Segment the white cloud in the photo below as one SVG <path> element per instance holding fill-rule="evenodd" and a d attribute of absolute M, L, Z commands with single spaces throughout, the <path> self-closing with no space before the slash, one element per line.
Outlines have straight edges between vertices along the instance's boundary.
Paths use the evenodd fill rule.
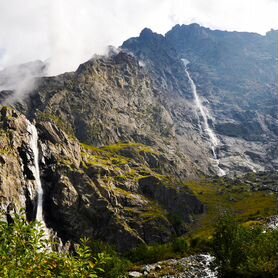
<path fill-rule="evenodd" d="M 158 33 L 164 33 L 177 23 L 186 23 L 196 22 L 212 28 L 231 30 L 248 31 L 263 33 L 272 28 L 278 28 L 278 0 L 131 0 L 23 0 L 11 0 L 7 1 L 1 0 L 0 5 L 0 48 L 6 50 L 0 59 L 0 67 L 36 59 L 46 59 L 51 57 L 50 73 L 55 74 L 74 69 L 82 62 L 88 59 L 95 53 L 104 53 L 107 45 L 120 45 L 122 41 L 132 36 L 136 36 L 145 27 L 149 27 Z"/>

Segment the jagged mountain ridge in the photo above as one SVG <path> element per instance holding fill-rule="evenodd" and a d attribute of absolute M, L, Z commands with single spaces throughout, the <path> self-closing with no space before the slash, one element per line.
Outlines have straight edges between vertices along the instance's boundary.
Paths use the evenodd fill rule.
<path fill-rule="evenodd" d="M 215 131 L 217 136 L 221 141 L 219 153 L 223 167 L 241 171 L 252 170 L 277 169 L 277 161 L 278 115 L 277 111 L 278 107 L 277 68 L 277 31 L 272 30 L 264 36 L 252 33 L 215 31 L 202 27 L 197 24 L 190 25 L 177 25 L 164 36 L 154 33 L 148 29 L 144 29 L 138 38 L 133 38 L 126 41 L 122 47 L 130 51 L 147 65 L 158 81 L 162 75 L 166 82 L 160 82 L 171 91 L 175 91 L 187 98 L 192 97 L 192 93 L 188 89 L 188 82 L 185 78 L 180 59 L 184 58 L 190 61 L 189 70 L 200 94 L 210 114 L 211 125 Z M 174 109 L 178 104 L 174 104 Z M 196 119 L 192 126 L 196 124 Z"/>
<path fill-rule="evenodd" d="M 256 170 L 277 170 L 277 85 L 274 74 L 275 70 L 274 30 L 265 36 L 253 34 L 214 31 L 195 25 L 174 27 L 166 36 L 159 35 L 146 28 L 139 37 L 130 39 L 124 43 L 119 52 L 115 51 L 106 57 L 96 57 L 81 65 L 77 71 L 52 77 L 36 78 L 36 85 L 29 96 L 14 104 L 19 112 L 3 108 L 1 119 L 2 150 L 0 157 L 2 207 L 8 211 L 11 204 L 17 208 L 26 207 L 29 219 L 33 219 L 36 201 L 36 191 L 33 175 L 27 171 L 33 157 L 28 144 L 28 134 L 23 114 L 30 120 L 35 120 L 39 135 L 41 177 L 45 195 L 44 215 L 47 225 L 53 228 L 63 240 L 77 240 L 81 236 L 89 236 L 116 244 L 119 250 L 129 249 L 143 243 L 161 243 L 186 232 L 195 215 L 203 212 L 203 205 L 177 179 L 188 179 L 217 174 L 208 136 L 199 126 L 203 120 L 196 106 L 190 82 L 181 59 L 190 60 L 187 70 L 196 86 L 202 102 L 208 113 L 208 123 L 220 141 L 217 151 L 221 167 L 230 173 L 241 173 Z M 244 63 L 243 72 L 232 71 L 234 63 Z M 0 92 L 1 104 L 11 95 L 11 91 Z M 220 52 L 219 36 L 226 43 L 227 52 Z M 240 47 L 229 46 L 229 41 L 234 39 L 239 38 Z M 259 59 L 254 44 L 263 50 Z M 240 56 L 235 61 L 227 59 L 236 53 Z M 170 222 L 177 217 L 183 221 L 179 224 Z M 188 41 L 188 47 L 182 47 Z M 9 191 L 10 186 L 16 190 Z M 223 55 L 215 56 L 219 52 Z"/>
<path fill-rule="evenodd" d="M 42 79 L 30 98 L 24 102 L 22 111 L 31 117 L 36 117 L 35 111 L 55 115 L 68 124 L 74 133 L 81 141 L 98 145 L 104 145 L 122 141 L 135 141 L 159 147 L 178 168 L 174 175 L 192 176 L 201 171 L 207 174 L 216 172 L 209 145 L 209 139 L 204 132 L 200 132 L 200 114 L 195 104 L 191 88 L 181 60 L 183 58 L 190 60 L 189 70 L 195 82 L 202 101 L 208 112 L 209 123 L 220 141 L 217 151 L 222 166 L 228 172 L 242 172 L 256 170 L 272 170 L 277 168 L 277 115 L 276 111 L 278 106 L 277 85 L 275 78 L 275 37 L 276 31 L 270 31 L 265 36 L 249 33 L 214 31 L 196 24 L 176 26 L 164 36 L 154 33 L 148 29 L 144 29 L 138 38 L 128 39 L 121 48 L 135 56 L 137 60 L 123 52 L 105 57 L 95 58 L 80 66 L 76 72 Z"/>

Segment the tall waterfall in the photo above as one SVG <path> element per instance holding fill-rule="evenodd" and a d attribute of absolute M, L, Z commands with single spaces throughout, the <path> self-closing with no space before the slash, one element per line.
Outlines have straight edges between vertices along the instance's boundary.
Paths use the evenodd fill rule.
<path fill-rule="evenodd" d="M 216 167 L 218 171 L 218 176 L 222 176 L 226 175 L 226 172 L 222 169 L 220 168 L 219 164 L 219 160 L 216 151 L 216 149 L 219 143 L 219 141 L 214 132 L 210 127 L 208 123 L 209 114 L 207 110 L 203 105 L 198 94 L 196 86 L 187 69 L 187 65 L 189 61 L 185 59 L 181 59 L 184 65 L 185 72 L 188 78 L 195 101 L 197 108 L 200 113 L 203 120 L 203 126 L 200 119 L 201 118 L 198 118 L 200 127 L 204 126 L 203 127 L 204 132 L 206 133 L 210 141 L 212 154 L 213 154 L 213 158 L 216 164 Z"/>
<path fill-rule="evenodd" d="M 39 162 L 38 138 L 38 134 L 37 130 L 35 126 L 29 122 L 28 123 L 27 131 L 30 133 L 30 140 L 29 145 L 33 153 L 33 160 L 34 158 L 33 165 L 33 169 L 32 170 L 37 188 L 37 205 L 36 220 L 37 220 L 43 223 L 45 227 L 43 216 L 43 191 L 40 177 Z"/>

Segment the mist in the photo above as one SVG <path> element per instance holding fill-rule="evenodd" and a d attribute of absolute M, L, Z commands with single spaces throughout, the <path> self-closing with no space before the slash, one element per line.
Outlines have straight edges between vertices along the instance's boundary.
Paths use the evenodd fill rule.
<path fill-rule="evenodd" d="M 3 69 L 0 73 L 0 91 L 6 91 L 4 95 L 0 95 L 0 99 L 2 99 L 2 104 L 12 104 L 19 99 L 23 98 L 36 86 L 37 82 L 36 83 L 37 78 L 47 75 L 48 71 L 48 65 L 39 60 L 31 62 L 12 66 Z"/>
<path fill-rule="evenodd" d="M 120 46 L 124 40 L 138 35 L 143 28 L 148 27 L 154 31 L 163 34 L 176 24 L 189 24 L 193 22 L 215 29 L 245 31 L 257 32 L 263 34 L 272 28 L 278 28 L 277 12 L 278 0 L 205 0 L 100 0 L 16 0 L 0 1 L 0 70 L 14 65 L 36 60 L 47 61 L 48 66 L 46 75 L 56 75 L 68 71 L 74 71 L 79 64 L 89 59 L 95 54 L 106 54 L 108 45 Z M 32 79 L 33 74 L 28 75 L 29 70 L 27 70 L 22 87 L 17 84 L 21 74 L 14 73 L 14 86 L 11 77 L 8 84 L 0 84 L 0 89 L 15 88 L 18 92 L 28 90 L 27 80 Z"/>

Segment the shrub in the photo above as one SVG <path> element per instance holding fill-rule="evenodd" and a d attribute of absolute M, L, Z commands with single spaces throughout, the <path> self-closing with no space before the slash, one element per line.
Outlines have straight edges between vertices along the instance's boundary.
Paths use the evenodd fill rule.
<path fill-rule="evenodd" d="M 98 253 L 93 257 L 92 251 L 86 244 L 87 240 L 82 240 L 79 248 L 77 248 L 75 257 L 69 254 L 62 254 L 49 250 L 50 242 L 44 235 L 43 230 L 38 222 L 27 222 L 23 212 L 14 216 L 12 225 L 4 221 L 0 221 L 0 277 L 19 277 L 23 278 L 42 277 L 67 277 L 71 278 L 92 277 L 96 278 L 103 272 L 102 268 L 109 259 L 104 253 Z"/>
<path fill-rule="evenodd" d="M 173 251 L 176 253 L 182 254 L 186 254 L 187 251 L 188 253 L 189 246 L 188 241 L 184 238 L 177 238 L 173 241 L 172 245 Z"/>
<path fill-rule="evenodd" d="M 94 253 L 102 253 L 109 257 L 110 258 L 109 262 L 108 260 L 104 266 L 103 265 L 104 273 L 101 275 L 105 278 L 120 278 L 127 277 L 127 273 L 129 269 L 131 266 L 131 262 L 125 258 L 119 256 L 119 255 L 112 246 L 107 243 L 106 243 L 99 241 L 94 241 L 89 244 Z"/>
<path fill-rule="evenodd" d="M 173 252 L 171 244 L 158 244 L 156 245 L 142 245 L 134 249 L 128 254 L 128 258 L 133 262 L 148 263 L 154 263 L 161 260 L 167 259 L 173 256 Z"/>
<path fill-rule="evenodd" d="M 258 227 L 254 228 L 250 228 L 244 227 L 237 222 L 233 216 L 229 214 L 226 214 L 222 217 L 221 217 L 216 225 L 213 242 L 213 254 L 216 258 L 215 263 L 218 269 L 219 277 L 259 277 L 263 278 L 274 277 L 278 277 L 278 230 L 264 230 Z"/>

